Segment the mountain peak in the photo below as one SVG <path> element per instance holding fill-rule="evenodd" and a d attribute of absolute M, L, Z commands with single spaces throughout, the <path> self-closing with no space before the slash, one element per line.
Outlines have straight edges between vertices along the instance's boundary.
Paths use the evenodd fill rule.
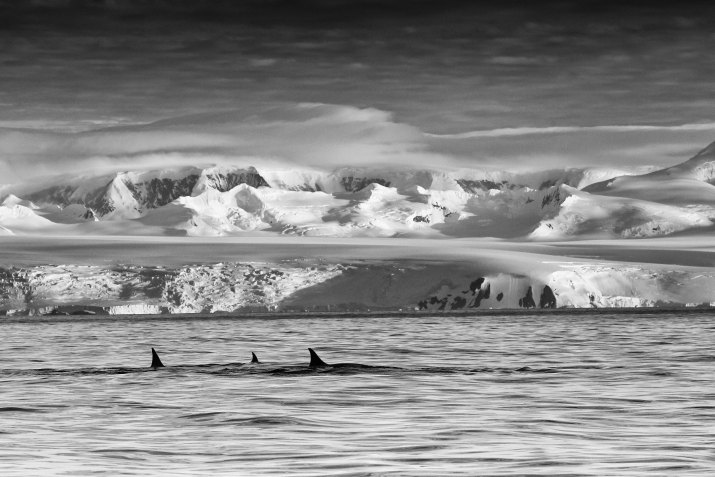
<path fill-rule="evenodd" d="M 26 207 L 30 209 L 38 209 L 37 205 L 30 201 L 22 199 L 13 194 L 9 194 L 0 204 L 0 205 L 5 206 L 11 206 L 20 205 Z"/>
<path fill-rule="evenodd" d="M 715 141 L 705 148 L 700 151 L 692 158 L 678 165 L 663 170 L 666 174 L 680 176 L 694 179 L 701 182 L 705 182 L 715 186 Z"/>
<path fill-rule="evenodd" d="M 693 159 L 697 158 L 701 158 L 705 156 L 714 156 L 713 159 L 715 159 L 715 142 L 710 143 L 707 147 L 703 149 L 694 156 Z"/>

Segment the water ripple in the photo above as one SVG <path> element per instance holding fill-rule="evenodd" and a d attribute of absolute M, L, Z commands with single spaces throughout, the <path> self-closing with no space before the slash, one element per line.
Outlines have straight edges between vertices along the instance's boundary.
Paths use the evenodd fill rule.
<path fill-rule="evenodd" d="M 34 475 L 360 475 L 419 476 L 452 475 L 664 476 L 709 477 L 715 474 L 712 438 L 715 427 L 714 316 L 670 317 L 666 315 L 617 316 L 582 314 L 573 318 L 566 315 L 368 319 L 309 318 L 264 320 L 186 319 L 64 321 L 4 323 L 0 352 L 0 385 L 3 391 L 0 461 L 3 477 Z M 325 361 L 349 364 L 317 369 L 308 368 L 308 346 L 316 348 Z M 167 367 L 156 371 L 148 368 L 150 347 L 156 347 Z M 254 350 L 264 365 L 246 364 Z"/>

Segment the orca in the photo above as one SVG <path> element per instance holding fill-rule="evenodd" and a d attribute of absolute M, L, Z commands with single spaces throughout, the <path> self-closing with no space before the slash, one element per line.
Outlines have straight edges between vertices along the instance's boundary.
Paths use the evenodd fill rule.
<path fill-rule="evenodd" d="M 165 366 L 161 361 L 159 357 L 154 348 L 152 348 L 152 362 L 150 367 L 154 369 L 155 370 L 160 367 L 165 367 Z"/>
<path fill-rule="evenodd" d="M 380 365 L 375 366 L 373 365 L 368 365 L 357 363 L 335 363 L 331 364 L 324 362 L 312 348 L 308 348 L 310 355 L 310 362 L 308 366 L 310 369 L 329 368 L 341 368 L 355 371 L 369 369 L 396 370 L 402 369 L 396 367 Z"/>
<path fill-rule="evenodd" d="M 261 364 L 256 355 L 253 351 L 252 354 L 252 359 L 250 363 L 253 364 Z"/>
<path fill-rule="evenodd" d="M 308 348 L 310 355 L 310 360 L 309 367 L 311 368 L 328 367 L 329 365 L 322 360 L 312 348 Z"/>

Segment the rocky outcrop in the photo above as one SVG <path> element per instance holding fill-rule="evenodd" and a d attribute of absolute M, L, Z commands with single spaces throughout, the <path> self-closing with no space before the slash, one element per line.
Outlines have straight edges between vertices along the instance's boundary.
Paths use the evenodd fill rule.
<path fill-rule="evenodd" d="M 204 175 L 207 186 L 222 192 L 226 192 L 241 184 L 246 184 L 254 188 L 263 187 L 270 187 L 266 180 L 257 172 L 255 168 L 251 167 L 246 169 L 224 170 L 219 169 L 204 171 Z M 312 191 L 314 189 L 304 189 Z"/>
<path fill-rule="evenodd" d="M 252 167 L 244 169 L 236 168 L 213 168 L 204 170 L 190 168 L 167 172 L 157 171 L 137 173 L 123 172 L 110 177 L 94 179 L 95 186 L 80 182 L 74 185 L 53 186 L 27 195 L 29 200 L 42 204 L 57 205 L 63 208 L 72 204 L 80 204 L 88 208 L 88 216 L 104 217 L 117 212 L 125 212 L 121 215 L 130 217 L 141 214 L 147 210 L 160 208 L 182 197 L 191 196 L 200 182 L 203 186 L 225 192 L 241 184 L 246 184 L 252 187 L 270 187 L 264 178 Z M 132 212 L 128 214 L 123 210 L 128 208 Z"/>
<path fill-rule="evenodd" d="M 561 204 L 562 200 L 560 188 L 556 187 L 551 191 L 543 196 L 541 204 L 541 207 L 544 208 L 550 205 L 556 205 Z"/>
<path fill-rule="evenodd" d="M 479 180 L 461 179 L 457 179 L 456 182 L 464 191 L 473 194 L 487 192 L 491 190 L 512 189 L 519 187 L 504 181 L 498 183 L 490 180 Z"/>
<path fill-rule="evenodd" d="M 552 289 L 547 285 L 545 285 L 541 294 L 540 299 L 539 307 L 543 309 L 544 308 L 556 308 L 557 303 L 556 298 L 554 294 Z"/>
<path fill-rule="evenodd" d="M 378 184 L 385 187 L 390 187 L 390 181 L 384 179 L 378 178 L 355 177 L 351 176 L 341 178 L 340 182 L 346 192 L 357 192 L 363 189 L 371 184 Z"/>
<path fill-rule="evenodd" d="M 196 184 L 199 178 L 198 174 L 191 174 L 187 176 L 179 179 L 163 178 L 153 178 L 145 182 L 133 181 L 126 179 L 124 181 L 125 185 L 131 192 L 134 198 L 143 209 L 151 209 L 161 207 L 170 203 L 180 197 L 190 195 Z"/>
<path fill-rule="evenodd" d="M 536 304 L 533 297 L 532 288 L 533 287 L 529 286 L 525 295 L 525 296 L 519 299 L 519 306 L 523 308 L 535 308 Z"/>
<path fill-rule="evenodd" d="M 491 290 L 491 285 L 487 284 L 483 289 L 479 289 L 474 299 L 471 304 L 471 308 L 477 308 L 481 306 L 482 300 L 490 298 Z"/>

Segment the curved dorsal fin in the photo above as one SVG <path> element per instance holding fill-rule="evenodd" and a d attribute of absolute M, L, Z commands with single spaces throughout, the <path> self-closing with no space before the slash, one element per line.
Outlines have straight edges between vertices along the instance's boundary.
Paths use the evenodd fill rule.
<path fill-rule="evenodd" d="M 164 366 L 154 348 L 152 348 L 152 360 L 151 367 L 156 370 L 159 367 L 164 367 Z"/>
<path fill-rule="evenodd" d="M 252 353 L 252 358 L 251 363 L 254 364 L 260 364 L 260 363 L 255 353 L 253 351 Z"/>
<path fill-rule="evenodd" d="M 312 348 L 308 348 L 308 349 L 310 353 L 310 362 L 309 367 L 313 368 L 317 367 L 321 367 L 330 366 L 322 360 Z"/>

